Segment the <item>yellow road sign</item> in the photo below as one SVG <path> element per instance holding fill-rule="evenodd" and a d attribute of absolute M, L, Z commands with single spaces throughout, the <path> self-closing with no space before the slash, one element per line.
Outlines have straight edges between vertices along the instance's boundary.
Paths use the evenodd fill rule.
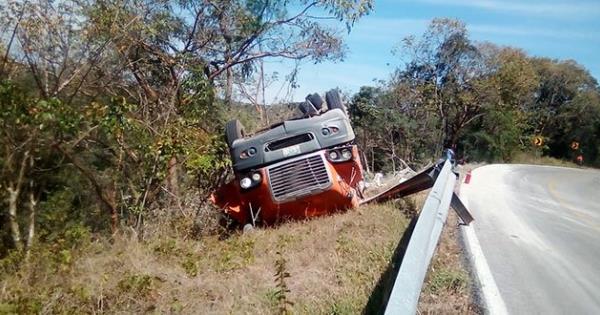
<path fill-rule="evenodd" d="M 533 139 L 533 144 L 536 146 L 542 146 L 543 144 L 543 138 L 540 136 L 535 136 Z"/>
<path fill-rule="evenodd" d="M 580 149 L 579 148 L 579 143 L 577 141 L 573 141 L 571 144 L 571 149 L 576 150 Z"/>

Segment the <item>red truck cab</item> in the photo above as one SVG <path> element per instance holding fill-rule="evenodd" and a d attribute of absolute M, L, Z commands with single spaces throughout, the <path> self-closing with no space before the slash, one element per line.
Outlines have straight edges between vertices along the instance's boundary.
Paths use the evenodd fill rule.
<path fill-rule="evenodd" d="M 224 213 L 241 225 L 272 224 L 291 219 L 303 219 L 327 214 L 358 206 L 360 199 L 360 182 L 364 179 L 358 150 L 354 142 L 355 136 L 346 112 L 337 91 L 333 90 L 326 93 L 328 111 L 323 108 L 324 103 L 317 94 L 309 95 L 304 103 L 299 104 L 305 116 L 299 119 L 287 120 L 250 136 L 245 136 L 241 124 L 236 120 L 229 122 L 226 127 L 226 136 L 229 147 L 235 176 L 233 180 L 219 188 L 211 197 L 212 201 L 223 209 Z"/>

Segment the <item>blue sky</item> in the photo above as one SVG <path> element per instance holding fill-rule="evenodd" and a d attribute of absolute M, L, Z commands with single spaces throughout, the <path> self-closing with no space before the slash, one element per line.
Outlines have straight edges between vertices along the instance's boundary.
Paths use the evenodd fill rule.
<path fill-rule="evenodd" d="M 549 57 L 559 59 L 572 59 L 585 66 L 598 80 L 600 76 L 600 0 L 545 0 L 418 0 L 414 1 L 402 0 L 375 0 L 375 7 L 373 12 L 356 23 L 349 35 L 343 31 L 348 49 L 347 56 L 343 62 L 325 62 L 316 65 L 310 62 L 301 62 L 298 80 L 300 87 L 288 93 L 282 82 L 276 82 L 267 88 L 267 103 L 279 100 L 302 100 L 306 94 L 314 92 L 322 93 L 331 88 L 338 87 L 347 93 L 355 93 L 362 85 L 373 85 L 373 79 L 387 79 L 394 69 L 402 64 L 402 60 L 390 52 L 404 37 L 411 35 L 419 36 L 434 17 L 446 17 L 459 19 L 465 22 L 471 39 L 477 41 L 487 41 L 497 44 L 523 48 L 529 55 Z M 293 68 L 291 62 L 272 61 L 266 62 L 266 70 L 277 71 L 282 78 Z"/>

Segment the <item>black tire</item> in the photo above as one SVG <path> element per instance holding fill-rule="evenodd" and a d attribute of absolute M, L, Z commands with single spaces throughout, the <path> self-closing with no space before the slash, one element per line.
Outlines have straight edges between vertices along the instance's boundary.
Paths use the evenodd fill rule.
<path fill-rule="evenodd" d="M 347 115 L 346 107 L 345 106 L 342 102 L 338 90 L 331 90 L 327 92 L 325 96 L 328 108 L 330 110 L 338 108 L 341 109 L 344 114 Z"/>
<path fill-rule="evenodd" d="M 244 137 L 244 128 L 240 121 L 238 120 L 231 120 L 226 123 L 225 129 L 225 133 L 227 145 L 231 148 L 235 140 L 240 139 Z"/>
<path fill-rule="evenodd" d="M 313 94 L 311 94 L 307 95 L 306 100 L 312 104 L 316 109 L 317 110 L 321 110 L 322 106 L 322 105 L 324 102 L 322 98 L 319 94 L 315 93 Z"/>
<path fill-rule="evenodd" d="M 304 116 L 312 116 L 316 114 L 317 114 L 318 110 L 316 109 L 312 103 L 307 100 L 301 103 L 300 103 L 298 107 Z"/>

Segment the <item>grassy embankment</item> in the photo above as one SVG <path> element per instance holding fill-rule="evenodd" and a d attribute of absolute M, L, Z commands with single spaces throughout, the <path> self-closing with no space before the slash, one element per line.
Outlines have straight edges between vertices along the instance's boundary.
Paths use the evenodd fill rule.
<path fill-rule="evenodd" d="M 570 161 L 558 159 L 546 156 L 538 156 L 534 154 L 522 152 L 515 155 L 511 161 L 511 164 L 520 164 L 543 165 L 552 166 L 569 167 L 576 168 L 580 166 Z"/>
<path fill-rule="evenodd" d="M 297 314 L 341 314 L 372 313 L 380 307 L 384 288 L 389 282 L 392 256 L 409 222 L 408 218 L 423 201 L 422 195 L 411 201 L 372 206 L 309 221 L 288 223 L 276 228 L 256 230 L 249 234 L 235 234 L 224 240 L 215 235 L 194 240 L 175 235 L 171 232 L 158 230 L 154 237 L 140 243 L 135 236 L 117 235 L 113 241 L 95 240 L 60 255 L 44 249 L 32 257 L 29 264 L 15 270 L 6 269 L 10 264 L 4 261 L 0 295 L 0 313 L 135 313 L 270 314 L 288 311 Z M 463 268 L 456 236 L 456 218 L 450 217 L 440 249 L 434 258 L 422 296 L 419 308 L 422 313 L 473 313 L 468 276 Z"/>

